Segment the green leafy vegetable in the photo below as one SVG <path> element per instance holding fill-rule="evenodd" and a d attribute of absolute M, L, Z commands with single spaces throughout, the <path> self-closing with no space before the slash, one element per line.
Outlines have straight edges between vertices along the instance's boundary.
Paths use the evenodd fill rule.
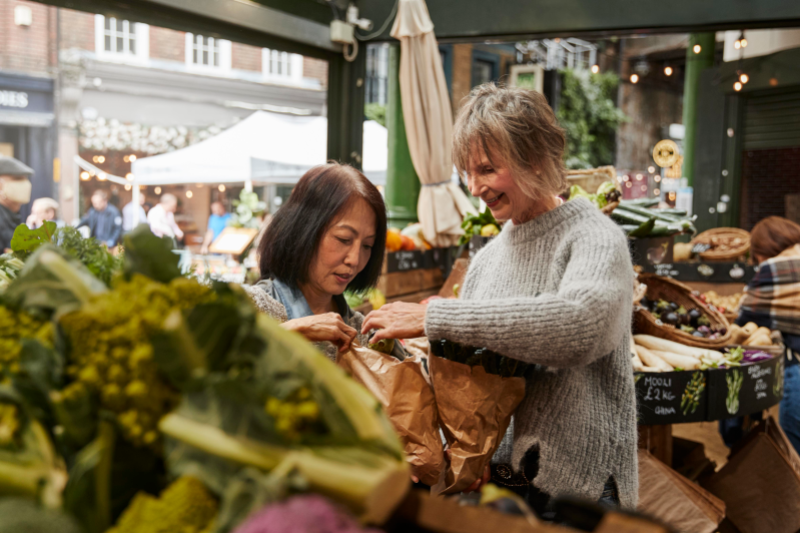
<path fill-rule="evenodd" d="M 19 257 L 23 259 L 27 257 L 40 246 L 43 244 L 52 242 L 57 226 L 54 222 L 46 221 L 41 227 L 32 230 L 26 224 L 20 224 L 15 230 L 10 244 L 13 252 Z"/>

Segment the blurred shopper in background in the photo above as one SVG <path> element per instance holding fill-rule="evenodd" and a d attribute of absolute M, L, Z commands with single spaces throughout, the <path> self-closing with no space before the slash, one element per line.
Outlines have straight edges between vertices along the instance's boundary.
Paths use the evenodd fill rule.
<path fill-rule="evenodd" d="M 22 206 L 30 202 L 32 185 L 29 178 L 34 173 L 32 169 L 15 158 L 0 156 L 0 254 L 10 248 L 10 243 L 16 228 L 21 222 L 19 213 Z"/>
<path fill-rule="evenodd" d="M 109 204 L 109 197 L 107 192 L 103 190 L 96 190 L 91 197 L 92 207 L 88 212 L 79 222 L 77 227 L 85 226 L 89 228 L 91 236 L 106 244 L 108 248 L 114 248 L 119 242 L 122 231 L 122 218 L 118 209 L 114 206 Z"/>
<path fill-rule="evenodd" d="M 147 224 L 148 222 L 144 206 L 146 202 L 146 195 L 140 192 L 138 205 L 134 205 L 134 202 L 132 201 L 125 205 L 123 209 L 123 231 L 126 233 L 131 231 L 135 228 L 137 224 Z M 138 208 L 138 223 L 134 220 Z"/>
<path fill-rule="evenodd" d="M 151 231 L 158 237 L 169 237 L 176 241 L 182 239 L 184 234 L 175 221 L 174 216 L 178 205 L 177 198 L 173 195 L 168 193 L 161 196 L 159 204 L 152 208 L 147 216 L 147 220 L 150 226 Z"/>
<path fill-rule="evenodd" d="M 58 219 L 58 215 L 59 205 L 57 201 L 51 198 L 39 198 L 33 202 L 31 209 L 31 214 L 26 221 L 26 225 L 33 229 L 41 227 L 45 221 L 55 222 L 58 228 L 64 225 L 63 221 Z"/>
<path fill-rule="evenodd" d="M 208 227 L 200 253 L 207 254 L 209 250 L 209 247 L 229 224 L 231 219 L 231 214 L 227 213 L 224 206 L 221 202 L 217 201 L 211 204 L 211 209 L 212 213 L 209 218 Z"/>

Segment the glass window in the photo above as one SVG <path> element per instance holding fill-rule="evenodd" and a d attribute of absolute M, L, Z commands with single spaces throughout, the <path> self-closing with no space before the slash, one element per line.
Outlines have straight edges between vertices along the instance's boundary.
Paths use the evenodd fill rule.
<path fill-rule="evenodd" d="M 103 28 L 103 34 L 104 51 L 113 54 L 136 54 L 136 37 L 137 23 L 133 23 L 126 20 L 111 18 L 105 18 Z"/>
<path fill-rule="evenodd" d="M 494 64 L 490 61 L 475 59 L 472 64 L 472 82 L 473 86 L 482 85 L 480 84 L 491 82 L 493 79 Z"/>
<path fill-rule="evenodd" d="M 196 35 L 193 41 L 192 58 L 193 63 L 200 65 L 213 66 L 217 67 L 220 66 L 220 41 L 210 37 L 205 37 L 201 35 Z"/>

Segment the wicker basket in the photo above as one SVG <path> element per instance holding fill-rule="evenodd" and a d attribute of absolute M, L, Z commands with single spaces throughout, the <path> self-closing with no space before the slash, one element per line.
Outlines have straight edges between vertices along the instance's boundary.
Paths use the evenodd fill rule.
<path fill-rule="evenodd" d="M 618 201 L 607 205 L 601 209 L 601 212 L 606 215 L 611 215 L 611 214 L 617 206 L 619 206 L 620 202 Z"/>
<path fill-rule="evenodd" d="M 707 261 L 729 261 L 736 260 L 749 252 L 750 246 L 750 235 L 747 231 L 737 228 L 715 228 L 704 232 L 698 235 L 692 240 L 692 244 L 712 244 L 717 238 L 738 238 L 742 239 L 742 244 L 730 250 L 722 251 L 716 251 L 712 249 L 699 254 L 701 259 Z"/>
<path fill-rule="evenodd" d="M 688 310 L 696 308 L 701 310 L 710 319 L 711 327 L 724 328 L 728 329 L 725 334 L 715 340 L 706 339 L 694 336 L 670 325 L 659 325 L 653 315 L 643 307 L 636 307 L 634 313 L 634 332 L 638 334 L 645 334 L 691 346 L 710 349 L 717 349 L 731 344 L 731 334 L 728 321 L 722 314 L 706 305 L 702 300 L 695 296 L 690 288 L 680 282 L 650 274 L 639 274 L 639 281 L 647 285 L 647 297 L 652 300 L 663 299 L 674 302 Z"/>
<path fill-rule="evenodd" d="M 567 171 L 567 186 L 578 185 L 588 192 L 593 193 L 604 183 L 610 181 L 617 183 L 617 189 L 620 193 L 620 199 L 622 196 L 622 190 L 617 181 L 617 176 L 615 167 L 611 166 L 606 166 L 593 169 L 571 170 Z M 601 212 L 609 216 L 619 204 L 618 201 L 601 208 Z M 569 188 L 565 194 L 569 196 Z"/>

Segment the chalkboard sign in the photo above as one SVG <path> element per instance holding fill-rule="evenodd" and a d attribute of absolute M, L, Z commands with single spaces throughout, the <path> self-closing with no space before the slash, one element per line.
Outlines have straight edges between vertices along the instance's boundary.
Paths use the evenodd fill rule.
<path fill-rule="evenodd" d="M 400 272 L 424 268 L 424 256 L 422 251 L 415 250 L 413 251 L 400 251 L 387 254 L 387 272 Z"/>
<path fill-rule="evenodd" d="M 706 420 L 708 397 L 706 371 L 678 371 L 677 372 L 643 373 L 634 373 L 638 410 L 638 424 L 655 425 L 702 421 Z"/>
<path fill-rule="evenodd" d="M 746 284 L 754 277 L 758 266 L 751 266 L 741 262 L 680 262 L 678 263 L 666 263 L 642 266 L 645 272 L 686 282 L 736 283 Z"/>
<path fill-rule="evenodd" d="M 762 362 L 729 369 L 712 369 L 708 370 L 709 378 L 709 419 L 714 420 L 737 417 L 746 415 L 767 409 L 780 401 L 783 396 L 783 357 L 779 356 Z"/>

